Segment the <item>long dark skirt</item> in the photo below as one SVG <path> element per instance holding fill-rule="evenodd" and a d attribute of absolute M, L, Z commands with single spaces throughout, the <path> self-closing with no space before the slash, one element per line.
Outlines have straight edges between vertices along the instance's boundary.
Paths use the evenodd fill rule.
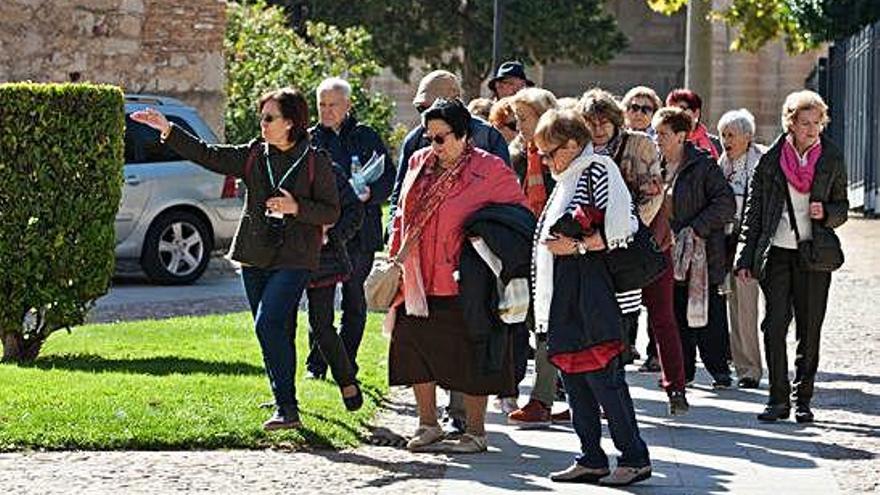
<path fill-rule="evenodd" d="M 403 307 L 399 307 L 391 342 L 389 356 L 389 385 L 411 385 L 420 383 L 435 382 L 443 388 L 473 395 L 510 394 L 515 390 L 514 372 L 509 334 L 505 335 L 503 364 L 499 372 L 485 373 L 480 357 L 485 349 L 485 342 L 473 341 L 469 336 L 467 326 L 458 297 L 428 297 L 429 316 L 425 318 L 406 315 Z"/>

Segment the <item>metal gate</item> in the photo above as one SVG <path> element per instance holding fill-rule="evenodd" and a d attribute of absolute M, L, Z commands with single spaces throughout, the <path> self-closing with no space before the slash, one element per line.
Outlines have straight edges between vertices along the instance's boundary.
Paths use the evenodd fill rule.
<path fill-rule="evenodd" d="M 878 214 L 878 188 L 880 184 L 880 23 L 877 23 L 846 39 L 838 41 L 830 48 L 828 60 L 817 67 L 807 84 L 820 92 L 829 105 L 831 121 L 826 133 L 843 150 L 848 172 L 848 194 L 851 207 L 861 209 L 868 215 Z"/>

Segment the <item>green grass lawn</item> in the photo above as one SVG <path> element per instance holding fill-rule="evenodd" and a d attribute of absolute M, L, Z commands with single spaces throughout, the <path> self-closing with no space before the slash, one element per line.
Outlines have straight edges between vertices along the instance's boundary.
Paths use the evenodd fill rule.
<path fill-rule="evenodd" d="M 297 394 L 304 426 L 301 430 L 267 433 L 260 426 L 272 411 L 258 408 L 259 404 L 272 399 L 249 313 L 92 325 L 75 328 L 71 334 L 61 331 L 50 337 L 39 359 L 28 367 L 0 363 L 0 451 L 27 449 L 163 449 L 297 447 L 305 446 L 342 447 L 357 444 L 381 397 L 387 393 L 387 339 L 381 335 L 381 315 L 370 315 L 358 359 L 365 405 L 358 413 L 346 412 L 338 389 L 332 381 L 303 380 L 308 327 L 301 313 L 297 341 Z"/>

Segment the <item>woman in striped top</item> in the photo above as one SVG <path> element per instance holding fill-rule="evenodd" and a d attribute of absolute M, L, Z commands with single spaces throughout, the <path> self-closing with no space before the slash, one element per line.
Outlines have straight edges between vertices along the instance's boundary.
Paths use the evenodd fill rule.
<path fill-rule="evenodd" d="M 569 468 L 551 474 L 551 480 L 562 482 L 598 482 L 605 485 L 622 486 L 651 477 L 651 466 L 647 446 L 640 436 L 621 361 L 621 354 L 626 347 L 622 337 L 621 316 L 605 257 L 608 250 L 627 247 L 638 227 L 630 195 L 617 167 L 610 158 L 593 153 L 588 126 L 578 112 L 573 110 L 550 110 L 539 119 L 535 140 L 541 160 L 552 170 L 556 185 L 539 219 L 533 256 L 534 318 L 538 330 L 546 329 L 548 358 L 561 372 L 572 414 L 573 425 L 582 445 L 582 453 Z M 600 407 L 605 412 L 614 444 L 621 453 L 614 471 L 609 470 L 607 457 L 601 447 Z"/>

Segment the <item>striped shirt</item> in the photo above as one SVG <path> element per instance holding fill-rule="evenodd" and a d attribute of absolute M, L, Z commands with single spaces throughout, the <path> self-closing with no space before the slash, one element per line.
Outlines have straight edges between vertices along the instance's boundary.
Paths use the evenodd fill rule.
<path fill-rule="evenodd" d="M 576 187 L 576 191 L 571 203 L 565 213 L 572 213 L 579 206 L 593 206 L 605 212 L 608 202 L 608 175 L 605 167 L 594 162 L 585 171 L 580 178 Z M 617 301 L 623 314 L 640 312 L 642 289 L 637 289 L 616 294 Z M 592 186 L 594 204 L 590 199 L 589 186 Z M 636 215 L 634 204 L 631 215 Z M 588 184 L 588 178 L 592 183 Z"/>

